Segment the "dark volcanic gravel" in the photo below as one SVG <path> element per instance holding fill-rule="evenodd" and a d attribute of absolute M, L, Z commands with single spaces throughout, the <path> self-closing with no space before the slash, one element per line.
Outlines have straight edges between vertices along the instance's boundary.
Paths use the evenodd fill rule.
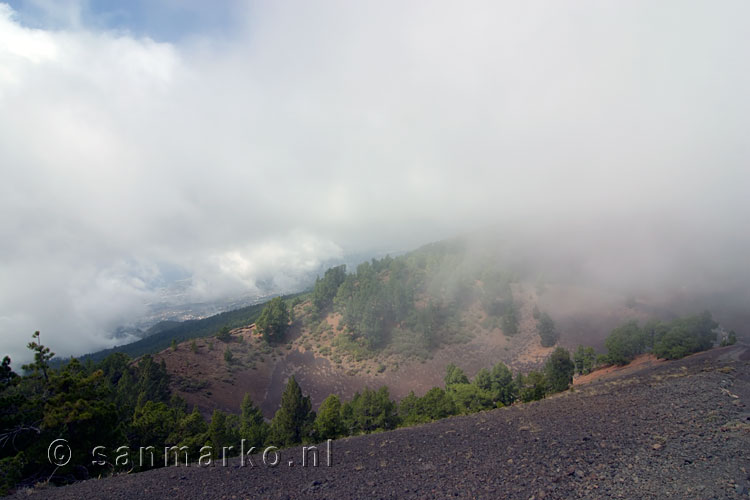
<path fill-rule="evenodd" d="M 540 402 L 450 419 L 422 426 L 340 440 L 332 442 L 332 465 L 315 467 L 300 467 L 301 448 L 281 450 L 281 464 L 273 469 L 263 465 L 259 457 L 254 457 L 255 467 L 239 467 L 237 458 L 226 467 L 171 467 L 143 473 L 82 482 L 71 486 L 18 492 L 17 497 L 46 498 L 181 498 L 507 498 L 518 499 L 591 498 L 677 498 L 681 499 L 750 498 L 750 347 L 738 345 L 643 369 L 636 373 L 595 382 Z"/>

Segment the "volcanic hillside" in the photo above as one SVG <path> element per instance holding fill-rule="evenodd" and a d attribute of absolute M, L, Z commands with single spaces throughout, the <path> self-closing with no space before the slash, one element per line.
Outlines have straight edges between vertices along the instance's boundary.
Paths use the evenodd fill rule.
<path fill-rule="evenodd" d="M 400 399 L 413 390 L 418 396 L 434 386 L 441 386 L 447 364 L 455 363 L 470 376 L 501 361 L 517 372 L 538 368 L 553 348 L 541 346 L 539 315 L 549 313 L 555 324 L 556 343 L 573 350 L 579 343 L 599 347 L 612 328 L 626 320 L 670 315 L 668 310 L 656 311 L 625 295 L 562 284 L 551 284 L 517 273 L 511 264 L 489 252 L 481 253 L 456 241 L 430 245 L 409 254 L 365 263 L 348 275 L 342 267 L 329 270 L 311 293 L 288 301 L 293 322 L 282 339 L 266 343 L 253 324 L 231 330 L 224 340 L 211 337 L 182 342 L 157 354 L 173 376 L 172 389 L 207 414 L 216 409 L 237 413 L 242 397 L 248 392 L 269 419 L 278 407 L 282 390 L 289 376 L 294 375 L 316 407 L 332 392 L 346 399 L 365 387 L 376 388 L 386 384 L 393 398 Z"/>
<path fill-rule="evenodd" d="M 269 468 L 257 454 L 252 459 L 254 467 L 240 466 L 239 458 L 231 460 L 225 468 L 218 463 L 209 467 L 167 467 L 149 472 L 88 481 L 61 488 L 20 491 L 18 498 L 144 498 L 148 497 L 213 498 L 503 498 L 515 499 L 599 498 L 673 498 L 677 499 L 748 498 L 750 479 L 750 346 L 735 345 L 689 356 L 681 360 L 635 366 L 616 375 L 585 384 L 548 399 L 392 431 L 332 441 L 330 468 L 324 451 L 319 467 L 301 467 L 302 450 L 298 447 L 280 451 L 280 466 Z"/>

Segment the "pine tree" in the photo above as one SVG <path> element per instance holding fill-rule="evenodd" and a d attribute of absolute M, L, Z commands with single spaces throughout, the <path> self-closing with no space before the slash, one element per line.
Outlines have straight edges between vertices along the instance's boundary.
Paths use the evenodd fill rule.
<path fill-rule="evenodd" d="M 554 322 L 550 316 L 546 313 L 541 313 L 537 323 L 538 332 L 540 336 L 542 347 L 550 347 L 556 344 L 560 334 L 556 331 Z"/>
<path fill-rule="evenodd" d="M 49 369 L 49 360 L 54 357 L 55 353 L 51 352 L 49 348 L 41 344 L 40 336 L 40 332 L 36 331 L 32 336 L 32 342 L 27 343 L 27 347 L 34 352 L 34 362 L 30 364 L 21 367 L 25 370 L 30 371 L 34 374 L 41 374 L 47 383 L 49 379 L 48 373 Z"/>
<path fill-rule="evenodd" d="M 256 324 L 265 341 L 268 342 L 277 342 L 282 340 L 289 324 L 290 318 L 289 312 L 285 302 L 280 296 L 270 300 L 261 313 Z"/>
<path fill-rule="evenodd" d="M 208 428 L 208 433 L 212 448 L 212 451 L 215 457 L 223 458 L 223 448 L 233 446 L 234 450 L 227 450 L 227 456 L 235 453 L 239 451 L 237 447 L 238 444 L 237 419 L 236 415 L 228 415 L 218 409 L 213 412 L 211 421 Z"/>
<path fill-rule="evenodd" d="M 490 376 L 491 378 L 491 386 L 489 389 L 493 396 L 494 401 L 503 406 L 509 406 L 517 399 L 517 387 L 513 380 L 512 372 L 504 363 L 498 362 L 492 369 Z"/>
<path fill-rule="evenodd" d="M 593 369 L 596 358 L 596 353 L 592 347 L 584 347 L 583 345 L 579 345 L 574 354 L 575 371 L 580 375 L 584 375 L 590 373 Z"/>
<path fill-rule="evenodd" d="M 545 374 L 548 385 L 548 390 L 552 393 L 566 391 L 572 382 L 575 366 L 568 351 L 562 347 L 558 347 L 553 352 L 546 362 L 545 367 Z"/>
<path fill-rule="evenodd" d="M 461 368 L 457 367 L 455 364 L 451 363 L 446 368 L 446 374 L 444 380 L 446 387 L 456 384 L 468 384 L 469 380 Z"/>
<path fill-rule="evenodd" d="M 10 365 L 11 364 L 11 360 L 9 356 L 5 356 L 2 361 L 2 363 L 0 366 L 0 383 L 6 384 L 10 384 L 13 379 L 17 378 L 17 374 L 13 371 Z"/>
<path fill-rule="evenodd" d="M 324 400 L 319 409 L 319 411 L 314 423 L 315 439 L 321 441 L 328 439 L 334 439 L 344 434 L 345 430 L 341 416 L 341 402 L 337 395 L 331 394 Z"/>
<path fill-rule="evenodd" d="M 217 339 L 224 342 L 229 342 L 231 339 L 230 329 L 229 327 L 225 325 L 219 331 L 216 335 Z"/>
<path fill-rule="evenodd" d="M 245 394 L 241 405 L 240 428 L 240 439 L 247 439 L 246 448 L 253 447 L 259 448 L 263 446 L 267 438 L 269 431 L 269 427 L 264 418 L 259 408 L 253 402 L 249 394 Z"/>
<path fill-rule="evenodd" d="M 526 376 L 518 375 L 517 382 L 519 389 L 519 399 L 523 402 L 527 402 L 539 400 L 544 398 L 546 392 L 547 384 L 544 374 L 538 371 L 531 371 Z"/>
<path fill-rule="evenodd" d="M 280 446 L 287 446 L 300 443 L 308 436 L 311 424 L 316 416 L 311 410 L 312 405 L 309 397 L 303 395 L 300 387 L 293 375 L 289 380 L 282 395 L 281 406 L 272 420 L 270 432 L 270 439 L 273 444 Z"/>

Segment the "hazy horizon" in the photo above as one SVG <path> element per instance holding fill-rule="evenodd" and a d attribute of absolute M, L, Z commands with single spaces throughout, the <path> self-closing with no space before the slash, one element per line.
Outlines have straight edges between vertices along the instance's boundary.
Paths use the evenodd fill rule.
<path fill-rule="evenodd" d="M 747 2 L 579 2 L 571 3 L 450 2 L 227 2 L 217 6 L 196 2 L 134 2 L 115 8 L 100 0 L 0 2 L 0 355 L 10 354 L 16 367 L 27 358 L 25 346 L 36 329 L 57 354 L 67 356 L 111 346 L 113 329 L 143 315 L 163 284 L 184 278 L 189 300 L 210 301 L 261 291 L 268 282 L 280 290 L 304 286 L 320 267 L 351 255 L 382 254 L 460 235 L 486 232 L 549 271 L 573 274 L 583 283 L 637 290 L 668 290 L 716 297 L 740 310 L 748 297 L 750 146 L 746 138 L 750 117 L 750 34 L 745 26 L 750 10 Z"/>

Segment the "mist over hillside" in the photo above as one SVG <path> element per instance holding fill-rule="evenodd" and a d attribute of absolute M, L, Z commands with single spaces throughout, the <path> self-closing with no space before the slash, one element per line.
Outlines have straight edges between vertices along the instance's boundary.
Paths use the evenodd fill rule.
<path fill-rule="evenodd" d="M 185 279 L 184 303 L 215 303 L 242 297 L 300 289 L 328 264 L 352 255 L 380 255 L 467 233 L 487 232 L 518 249 L 508 253 L 551 282 L 564 280 L 660 298 L 663 291 L 734 310 L 747 296 L 739 290 L 747 279 L 748 230 L 747 219 L 749 85 L 747 3 L 733 0 L 718 8 L 706 3 L 663 2 L 658 6 L 639 1 L 610 5 L 588 0 L 575 7 L 555 2 L 536 5 L 480 1 L 467 8 L 452 3 L 292 4 L 225 2 L 221 6 L 159 2 L 127 4 L 114 12 L 107 2 L 34 2 L 15 0 L 0 4 L 0 212 L 0 350 L 21 361 L 29 358 L 23 346 L 30 332 L 41 329 L 62 356 L 122 343 L 110 334 L 149 315 L 164 285 Z"/>
<path fill-rule="evenodd" d="M 555 498 L 623 496 L 637 481 L 643 497 L 747 497 L 750 479 L 737 460 L 748 447 L 746 406 L 750 328 L 750 96 L 750 1 L 653 1 L 368 0 L 249 0 L 201 1 L 0 0 L 0 494 L 55 495 L 49 487 L 104 476 L 92 489 L 122 480 L 149 492 L 154 463 L 210 447 L 215 461 L 238 441 L 279 449 L 345 438 L 348 457 L 344 496 L 437 497 L 468 484 L 464 497 Z M 316 495 L 342 476 L 296 469 L 306 479 L 301 490 L 275 469 L 258 488 L 281 484 L 281 497 Z M 474 476 L 462 483 L 413 453 L 437 451 L 424 438 L 462 446 L 446 463 Z M 187 497 L 211 495 L 197 467 L 158 486 Z M 150 447 L 156 462 L 143 464 L 92 461 L 92 450 L 126 446 L 125 460 Z M 402 432 L 410 456 L 405 467 L 394 466 L 388 445 Z M 57 462 L 60 440 L 70 442 L 68 462 Z M 507 455 L 482 456 L 498 443 L 508 445 Z M 387 479 L 396 489 L 382 493 L 376 487 Z M 586 396 L 575 386 L 594 381 Z"/>

